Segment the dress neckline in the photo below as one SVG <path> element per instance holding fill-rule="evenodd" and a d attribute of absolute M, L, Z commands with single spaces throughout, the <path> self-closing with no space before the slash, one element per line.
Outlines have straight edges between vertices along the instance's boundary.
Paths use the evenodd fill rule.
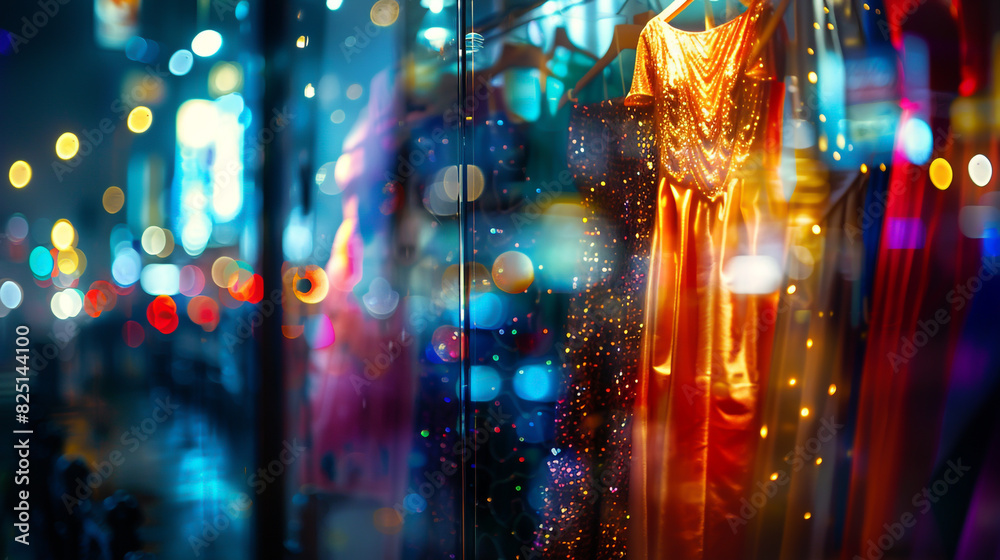
<path fill-rule="evenodd" d="M 709 29 L 700 31 L 689 31 L 677 28 L 670 24 L 659 17 L 652 18 L 654 21 L 658 21 L 662 26 L 672 31 L 683 34 L 692 35 L 703 35 L 712 33 L 745 19 L 755 6 L 760 0 L 751 0 L 750 4 L 745 11 L 728 21 Z"/>

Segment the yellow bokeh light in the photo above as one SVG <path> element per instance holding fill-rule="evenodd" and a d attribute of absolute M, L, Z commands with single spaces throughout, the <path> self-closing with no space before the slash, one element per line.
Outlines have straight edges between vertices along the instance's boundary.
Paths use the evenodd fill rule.
<path fill-rule="evenodd" d="M 808 340 L 807 338 L 806 344 L 807 348 L 812 348 L 813 344 L 813 340 L 810 338 Z"/>
<path fill-rule="evenodd" d="M 166 237 L 162 229 L 157 226 L 149 226 L 143 233 L 141 237 L 141 245 L 144 251 L 150 255 L 156 255 L 163 251 L 166 245 Z"/>
<path fill-rule="evenodd" d="M 54 247 L 60 251 L 64 251 L 72 247 L 75 236 L 75 231 L 71 223 L 67 220 L 61 219 L 54 224 L 51 233 L 51 239 Z"/>
<path fill-rule="evenodd" d="M 779 476 L 777 472 L 771 474 L 770 478 L 772 481 L 776 481 L 777 480 Z"/>
<path fill-rule="evenodd" d="M 306 36 L 301 36 L 297 39 L 296 44 L 297 48 L 303 48 L 307 46 L 308 44 L 308 37 Z"/>
<path fill-rule="evenodd" d="M 102 202 L 105 211 L 111 214 L 114 214 L 121 210 L 124 204 L 124 192 L 118 186 L 111 186 L 103 193 Z"/>
<path fill-rule="evenodd" d="M 161 258 L 165 258 L 169 256 L 173 251 L 175 247 L 174 237 L 171 231 L 164 228 L 160 231 L 162 231 L 165 237 L 165 243 L 164 247 L 156 256 Z"/>
<path fill-rule="evenodd" d="M 831 384 L 828 389 L 828 394 L 832 396 L 836 393 L 837 389 L 836 385 L 835 384 Z"/>
<path fill-rule="evenodd" d="M 864 163 L 862 163 L 860 167 L 860 171 L 862 174 L 866 174 L 868 171 L 868 166 Z"/>
<path fill-rule="evenodd" d="M 768 430 L 766 425 L 762 426 L 760 430 L 760 434 L 762 438 L 766 438 L 768 433 Z"/>
<path fill-rule="evenodd" d="M 798 381 L 794 378 L 790 378 L 792 379 L 789 379 L 789 385 L 791 386 L 795 386 L 797 382 Z"/>
<path fill-rule="evenodd" d="M 808 417 L 810 412 L 808 408 L 804 407 L 803 407 L 800 412 L 801 416 L 804 417 Z"/>
<path fill-rule="evenodd" d="M 788 285 L 787 292 L 789 294 L 794 294 L 796 290 L 796 286 L 794 285 L 790 285 L 789 287 Z"/>
<path fill-rule="evenodd" d="M 142 106 L 138 106 L 129 113 L 127 120 L 127 125 L 130 130 L 135 133 L 143 133 L 149 129 L 153 121 L 153 116 L 152 112 L 148 107 Z"/>
<path fill-rule="evenodd" d="M 811 514 L 810 512 L 806 512 L 804 515 L 804 519 L 807 520 L 811 518 Z"/>
<path fill-rule="evenodd" d="M 397 20 L 400 9 L 399 4 L 394 0 L 378 0 L 372 7 L 370 13 L 371 21 L 375 24 L 383 27 L 391 25 Z"/>
<path fill-rule="evenodd" d="M 820 458 L 818 457 L 815 462 L 815 463 L 817 466 L 822 464 L 822 458 Z"/>
<path fill-rule="evenodd" d="M 59 271 L 64 274 L 70 275 L 77 271 L 80 263 L 80 256 L 77 251 L 72 248 L 65 250 L 60 250 L 57 256 L 56 263 Z"/>
<path fill-rule="evenodd" d="M 933 160 L 929 167 L 929 176 L 932 183 L 938 190 L 945 190 L 951 185 L 953 178 L 953 171 L 949 162 L 941 157 Z"/>
<path fill-rule="evenodd" d="M 812 71 L 810 71 L 807 76 L 808 77 L 808 81 L 813 84 L 816 84 L 818 80 L 818 76 L 816 72 Z"/>
<path fill-rule="evenodd" d="M 23 188 L 30 182 L 32 175 L 32 171 L 30 166 L 27 162 L 19 160 L 12 164 L 9 171 L 9 179 L 11 184 L 16 188 Z"/>
<path fill-rule="evenodd" d="M 821 226 L 817 224 L 814 224 L 811 229 L 812 233 L 817 234 L 817 235 L 821 233 Z"/>
<path fill-rule="evenodd" d="M 76 156 L 80 146 L 79 140 L 75 134 L 67 132 L 58 137 L 55 147 L 57 156 L 61 159 L 68 160 Z"/>
<path fill-rule="evenodd" d="M 232 62 L 219 62 L 211 68 L 209 75 L 209 88 L 212 95 L 217 96 L 225 95 L 242 89 L 243 83 L 243 72 L 242 68 L 239 64 Z"/>
<path fill-rule="evenodd" d="M 213 264 L 211 273 L 213 281 L 219 288 L 227 288 L 228 286 L 227 278 L 225 276 L 225 269 L 235 261 L 231 257 L 223 256 L 217 259 Z"/>
<path fill-rule="evenodd" d="M 310 304 L 316 304 L 322 302 L 329 292 L 330 286 L 329 279 L 323 269 L 315 265 L 308 265 L 304 267 L 296 267 L 288 270 L 283 277 L 285 284 L 300 302 Z"/>

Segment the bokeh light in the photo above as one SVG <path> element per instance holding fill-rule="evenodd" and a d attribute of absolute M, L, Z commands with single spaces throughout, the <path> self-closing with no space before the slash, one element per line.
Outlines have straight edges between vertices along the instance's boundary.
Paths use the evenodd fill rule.
<path fill-rule="evenodd" d="M 160 228 L 164 236 L 164 244 L 163 249 L 156 254 L 157 257 L 164 258 L 168 257 L 173 251 L 175 247 L 175 243 L 173 233 L 169 230 L 164 228 Z"/>
<path fill-rule="evenodd" d="M 241 260 L 231 260 L 226 266 L 222 273 L 224 283 L 226 288 L 231 289 L 250 282 L 254 273 L 252 266 Z"/>
<path fill-rule="evenodd" d="M 378 0 L 372 7 L 370 13 L 371 21 L 377 25 L 383 27 L 391 25 L 397 20 L 400 11 L 399 4 L 394 0 Z"/>
<path fill-rule="evenodd" d="M 370 283 L 368 292 L 362 296 L 362 301 L 369 313 L 376 318 L 387 318 L 394 312 L 397 307 L 399 300 L 399 293 L 392 289 L 388 281 L 381 277 L 377 277 Z"/>
<path fill-rule="evenodd" d="M 179 323 L 176 304 L 170 296 L 160 295 L 151 302 L 147 308 L 147 319 L 151 326 L 165 334 L 169 334 L 176 330 Z"/>
<path fill-rule="evenodd" d="M 484 402 L 493 400 L 499 393 L 502 385 L 500 376 L 496 370 L 489 366 L 473 365 L 470 369 L 470 400 L 477 402 Z"/>
<path fill-rule="evenodd" d="M 174 264 L 149 264 L 142 269 L 140 277 L 140 285 L 143 291 L 151 295 L 167 295 L 172 296 L 180 293 L 180 270 L 178 266 Z"/>
<path fill-rule="evenodd" d="M 125 343 L 132 348 L 137 348 L 143 343 L 145 336 L 145 331 L 141 324 L 135 321 L 129 320 L 124 324 L 122 333 Z"/>
<path fill-rule="evenodd" d="M 51 253 L 44 247 L 39 246 L 32 250 L 29 256 L 29 267 L 34 275 L 39 278 L 48 278 L 51 274 L 54 267 L 54 259 Z"/>
<path fill-rule="evenodd" d="M 23 300 L 23 290 L 20 285 L 12 280 L 0 281 L 0 304 L 11 310 L 18 308 L 21 304 Z"/>
<path fill-rule="evenodd" d="M 51 233 L 51 240 L 54 247 L 61 251 L 68 249 L 72 246 L 76 236 L 75 230 L 70 222 L 65 219 L 59 219 L 53 226 Z"/>
<path fill-rule="evenodd" d="M 968 167 L 969 175 L 973 183 L 982 188 L 989 183 L 992 177 L 993 169 L 990 161 L 984 154 L 977 154 L 971 158 Z"/>
<path fill-rule="evenodd" d="M 257 274 L 249 273 L 242 269 L 238 273 L 232 276 L 233 280 L 228 289 L 230 295 L 237 301 L 255 304 L 260 302 L 263 297 L 263 280 L 261 276 Z"/>
<path fill-rule="evenodd" d="M 483 329 L 495 329 L 501 326 L 504 321 L 504 306 L 500 297 L 493 293 L 479 293 L 472 296 L 470 302 L 470 309 L 471 317 L 474 328 Z"/>
<path fill-rule="evenodd" d="M 56 266 L 60 273 L 70 275 L 76 273 L 81 263 L 81 253 L 71 247 L 64 250 L 59 250 L 56 260 Z"/>
<path fill-rule="evenodd" d="M 779 288 L 782 278 L 782 270 L 777 261 L 771 257 L 763 255 L 736 255 L 725 264 L 723 278 L 727 287 L 731 292 L 739 294 L 767 294 L 775 292 Z"/>
<path fill-rule="evenodd" d="M 120 187 L 112 186 L 106 189 L 102 197 L 102 204 L 106 212 L 110 214 L 114 214 L 120 211 L 124 205 L 125 199 L 124 193 Z"/>
<path fill-rule="evenodd" d="M 239 64 L 231 62 L 219 62 L 213 66 L 209 73 L 209 90 L 212 95 L 217 97 L 226 95 L 242 89 L 244 77 L 242 68 Z"/>
<path fill-rule="evenodd" d="M 206 296 L 196 296 L 191 299 L 187 307 L 187 313 L 192 322 L 200 326 L 207 332 L 213 332 L 218 325 L 221 318 L 218 303 L 214 300 Z"/>
<path fill-rule="evenodd" d="M 67 289 L 67 290 L 56 292 L 50 301 L 50 309 L 55 317 L 59 319 L 67 319 L 75 317 L 83 310 L 83 298 L 81 292 L 75 289 Z"/>
<path fill-rule="evenodd" d="M 12 186 L 19 189 L 24 187 L 30 182 L 32 175 L 32 170 L 30 166 L 26 161 L 18 160 L 11 165 L 9 172 L 9 180 Z"/>
<path fill-rule="evenodd" d="M 551 401 L 556 398 L 558 383 L 555 375 L 551 367 L 543 364 L 531 364 L 518 369 L 513 379 L 514 392 L 522 399 L 532 401 Z"/>
<path fill-rule="evenodd" d="M 92 317 L 98 317 L 103 312 L 114 308 L 117 301 L 117 294 L 112 285 L 105 281 L 95 281 L 91 285 L 84 297 L 84 311 Z"/>
<path fill-rule="evenodd" d="M 321 192 L 325 194 L 334 195 L 339 194 L 342 190 L 335 179 L 335 171 L 337 162 L 327 162 L 318 169 L 315 176 L 315 181 Z"/>
<path fill-rule="evenodd" d="M 305 303 L 310 304 L 315 304 L 324 300 L 329 292 L 329 281 L 325 271 L 321 268 L 315 265 L 308 265 L 304 267 L 296 267 L 290 270 L 288 276 L 291 288 L 296 298 Z"/>
<path fill-rule="evenodd" d="M 914 117 L 907 120 L 903 127 L 901 139 L 904 153 L 909 161 L 916 165 L 923 165 L 930 157 L 933 147 L 933 139 L 931 129 L 927 122 L 919 118 Z"/>
<path fill-rule="evenodd" d="M 131 247 L 127 247 L 117 252 L 112 264 L 112 276 L 114 280 L 119 286 L 126 287 L 133 285 L 139 280 L 142 267 L 140 255 Z"/>
<path fill-rule="evenodd" d="M 500 289 L 508 293 L 524 293 L 534 280 L 534 269 L 531 259 L 526 255 L 518 251 L 508 251 L 497 257 L 493 264 L 492 275 L 495 285 Z"/>
<path fill-rule="evenodd" d="M 995 239 L 1000 228 L 1000 209 L 992 205 L 966 205 L 959 210 L 958 219 L 959 228 L 966 237 L 978 239 Z"/>
<path fill-rule="evenodd" d="M 170 58 L 168 64 L 168 68 L 171 73 L 177 76 L 183 76 L 190 72 L 193 66 L 193 54 L 184 48 L 175 52 Z"/>
<path fill-rule="evenodd" d="M 137 106 L 129 114 L 127 118 L 127 125 L 130 130 L 135 133 L 142 133 L 147 131 L 150 127 L 153 121 L 153 116 L 152 112 L 148 107 L 142 106 Z"/>
<path fill-rule="evenodd" d="M 929 176 L 932 183 L 938 190 L 945 190 L 951 185 L 953 178 L 953 171 L 949 162 L 942 158 L 936 158 L 931 163 L 929 167 Z"/>
<path fill-rule="evenodd" d="M 156 255 L 165 249 L 166 242 L 166 237 L 162 229 L 156 226 L 149 226 L 143 233 L 141 239 L 141 245 L 144 251 L 150 255 Z"/>
<path fill-rule="evenodd" d="M 59 136 L 56 142 L 55 147 L 56 154 L 60 159 L 67 160 L 71 159 L 77 155 L 80 145 L 79 140 L 75 134 L 67 132 Z"/>
<path fill-rule="evenodd" d="M 182 103 L 177 112 L 176 130 L 178 142 L 190 148 L 205 148 L 214 141 L 219 119 L 217 106 L 210 101 L 203 99 L 192 99 Z"/>
<path fill-rule="evenodd" d="M 335 341 L 336 337 L 333 324 L 329 317 L 324 314 L 319 314 L 308 319 L 305 326 L 305 335 L 310 347 L 315 350 L 326 348 L 332 345 Z"/>
<path fill-rule="evenodd" d="M 236 262 L 231 257 L 223 256 L 216 259 L 213 263 L 211 271 L 211 276 L 214 283 L 221 288 L 229 288 L 228 279 L 226 276 L 226 272 L 229 266 Z"/>
<path fill-rule="evenodd" d="M 448 362 L 457 362 L 461 356 L 461 342 L 462 340 L 461 331 L 458 327 L 450 325 L 445 325 L 437 328 L 432 335 L 431 345 L 435 354 L 443 361 Z"/>
<path fill-rule="evenodd" d="M 29 225 L 26 218 L 21 214 L 18 213 L 11 216 L 6 225 L 6 233 L 7 237 L 12 243 L 17 244 L 21 243 L 27 238 L 29 231 Z"/>
<path fill-rule="evenodd" d="M 205 285 L 205 278 L 204 274 L 200 268 L 194 265 L 186 265 L 181 269 L 179 281 L 180 292 L 185 296 L 192 297 L 199 295 L 202 291 Z"/>
<path fill-rule="evenodd" d="M 211 30 L 204 30 L 196 35 L 192 42 L 192 50 L 194 54 L 200 57 L 209 57 L 217 53 L 220 49 L 222 45 L 222 37 L 217 31 Z"/>
<path fill-rule="evenodd" d="M 467 165 L 466 169 L 468 184 L 467 196 L 469 201 L 474 201 L 478 199 L 484 191 L 485 185 L 485 179 L 482 171 L 477 165 Z M 449 166 L 444 171 L 440 178 L 446 194 L 451 201 L 458 201 L 461 188 L 461 180 L 458 166 Z"/>

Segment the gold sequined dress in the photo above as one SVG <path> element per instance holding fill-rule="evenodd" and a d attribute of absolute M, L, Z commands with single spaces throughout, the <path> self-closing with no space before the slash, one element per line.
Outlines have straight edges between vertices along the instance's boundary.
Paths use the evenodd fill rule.
<path fill-rule="evenodd" d="M 770 9 L 766 0 L 753 0 L 747 11 L 730 21 L 705 32 L 684 32 L 655 17 L 640 35 L 634 77 L 627 104 L 653 104 L 658 161 L 657 212 L 647 285 L 642 365 L 639 369 L 632 436 L 628 542 L 630 559 L 729 559 L 743 557 L 749 526 L 741 513 L 741 500 L 752 497 L 754 456 L 761 436 L 761 400 L 765 394 L 777 294 L 731 289 L 747 279 L 726 276 L 731 257 L 750 256 L 766 266 L 765 255 L 773 255 L 774 273 L 780 261 L 785 211 L 778 176 L 783 91 L 773 46 L 750 58 Z"/>

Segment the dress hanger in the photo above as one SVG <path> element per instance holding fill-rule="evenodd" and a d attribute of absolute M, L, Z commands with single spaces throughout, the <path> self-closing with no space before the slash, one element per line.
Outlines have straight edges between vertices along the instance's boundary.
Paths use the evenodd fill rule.
<path fill-rule="evenodd" d="M 607 53 L 597 61 L 595 65 L 572 89 L 568 90 L 559 103 L 560 108 L 568 101 L 577 101 L 573 94 L 584 87 L 609 65 L 614 58 L 624 50 L 636 49 L 640 34 L 646 23 L 652 19 L 653 12 L 635 15 L 634 24 L 622 24 L 615 27 L 611 44 Z M 779 4 L 772 15 L 763 28 L 756 44 L 751 52 L 751 58 L 758 56 L 778 28 L 791 0 L 780 0 Z M 677 15 L 683 7 L 688 6 L 694 0 L 676 0 L 656 17 L 668 16 L 667 22 Z M 738 0 L 748 7 L 751 0 Z M 684 5 L 672 11 L 675 5 Z"/>
<path fill-rule="evenodd" d="M 507 70 L 513 68 L 537 68 L 542 76 L 543 83 L 548 74 L 547 65 L 549 58 L 540 48 L 534 45 L 519 43 L 504 43 L 502 49 L 500 57 L 492 66 L 482 72 L 484 79 L 488 81 Z"/>
<path fill-rule="evenodd" d="M 556 30 L 552 46 L 547 54 L 547 55 L 550 60 L 553 56 L 557 47 L 562 47 L 570 51 L 570 52 L 582 54 L 592 59 L 596 59 L 595 55 L 588 51 L 575 45 L 569 38 L 567 33 L 564 27 L 559 27 Z"/>
<path fill-rule="evenodd" d="M 568 100 L 576 101 L 572 94 L 584 87 L 599 74 L 624 50 L 635 50 L 642 30 L 648 22 L 655 16 L 654 12 L 650 11 L 634 15 L 632 24 L 619 24 L 614 27 L 612 40 L 608 50 L 582 78 L 578 81 L 574 87 L 567 91 L 560 100 L 558 107 L 563 107 Z"/>
<path fill-rule="evenodd" d="M 668 22 L 678 15 L 682 11 L 690 5 L 695 0 L 675 0 L 656 16 L 666 22 Z M 710 18 L 714 20 L 714 18 L 711 14 L 710 7 L 706 1 L 706 21 Z M 749 0 L 740 0 L 745 6 L 749 6 Z"/>
<path fill-rule="evenodd" d="M 694 0 L 673 0 L 666 8 L 656 16 L 665 22 L 670 21 L 691 4 Z"/>
<path fill-rule="evenodd" d="M 707 31 L 715 27 L 715 22 L 714 13 L 711 4 L 711 0 L 704 0 L 705 16 L 705 27 Z"/>
<path fill-rule="evenodd" d="M 535 69 L 539 72 L 541 113 L 546 115 L 549 107 L 546 101 L 547 81 L 551 74 L 548 63 L 551 59 L 551 55 L 544 52 L 538 47 L 534 45 L 521 43 L 504 43 L 501 54 L 496 63 L 481 73 L 477 81 L 489 83 L 498 75 L 510 69 L 517 68 Z"/>

